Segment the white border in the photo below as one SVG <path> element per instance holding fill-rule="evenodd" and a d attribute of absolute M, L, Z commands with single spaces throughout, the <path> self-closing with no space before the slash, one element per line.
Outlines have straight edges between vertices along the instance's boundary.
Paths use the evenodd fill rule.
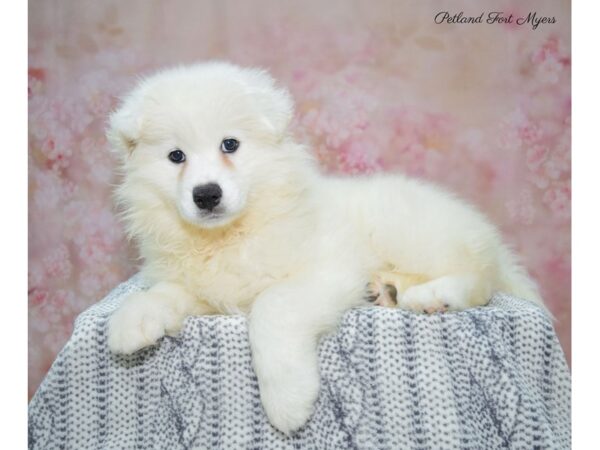
<path fill-rule="evenodd" d="M 572 57 L 573 63 L 573 210 L 573 286 L 572 305 L 573 443 L 573 449 L 586 449 L 598 442 L 597 404 L 600 382 L 598 335 L 600 327 L 600 290 L 595 286 L 600 280 L 600 244 L 600 164 L 598 134 L 600 123 L 600 99 L 598 85 L 600 81 L 598 50 L 599 45 L 600 11 L 599 3 L 580 0 L 573 5 L 573 20 L 572 24 L 573 46 Z"/>
<path fill-rule="evenodd" d="M 3 426 L 0 436 L 1 448 L 27 448 L 27 213 L 27 56 L 27 2 L 4 3 L 0 17 L 0 53 L 2 57 L 0 96 L 2 103 L 0 122 L 2 126 L 2 140 L 0 170 L 0 209 L 2 213 L 0 237 L 2 286 L 2 305 L 0 335 L 2 346 L 3 369 L 0 373 L 0 392 Z"/>

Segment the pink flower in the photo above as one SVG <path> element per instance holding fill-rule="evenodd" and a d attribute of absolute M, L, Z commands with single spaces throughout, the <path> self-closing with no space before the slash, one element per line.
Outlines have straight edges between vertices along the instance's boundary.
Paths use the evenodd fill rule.
<path fill-rule="evenodd" d="M 568 51 L 561 40 L 556 36 L 550 36 L 543 44 L 543 45 L 534 52 L 531 57 L 532 62 L 536 64 L 542 63 L 550 59 L 560 62 L 564 66 L 570 65 L 570 56 L 568 55 Z"/>
<path fill-rule="evenodd" d="M 90 302 L 92 302 L 106 294 L 111 289 L 123 278 L 123 275 L 113 269 L 114 270 L 104 269 L 99 269 L 96 267 L 90 267 L 82 270 L 79 281 L 79 286 L 82 292 L 86 292 Z"/>
<path fill-rule="evenodd" d="M 528 225 L 532 224 L 535 216 L 535 210 L 533 204 L 533 200 L 531 192 L 528 190 L 522 190 L 517 197 L 507 200 L 505 204 L 510 216 L 511 220 L 524 225 Z"/>
<path fill-rule="evenodd" d="M 518 126 L 518 130 L 519 136 L 524 143 L 528 145 L 534 144 L 536 142 L 542 137 L 542 132 L 538 124 L 532 122 L 528 120 L 525 123 Z"/>
<path fill-rule="evenodd" d="M 300 113 L 299 125 L 315 137 L 324 139 L 326 145 L 332 149 L 337 149 L 347 141 L 358 137 L 366 131 L 370 123 L 369 116 L 373 106 L 371 97 L 357 86 L 353 86 L 359 76 L 355 73 L 340 71 L 313 88 L 311 92 L 307 93 L 308 99 L 307 103 L 311 106 L 305 111 Z"/>
<path fill-rule="evenodd" d="M 41 152 L 47 157 L 50 167 L 54 169 L 62 169 L 68 167 L 72 153 L 71 149 L 73 144 L 70 141 L 71 136 L 64 132 L 53 136 L 48 136 L 42 141 L 41 148 Z"/>
<path fill-rule="evenodd" d="M 550 179 L 556 180 L 560 178 L 562 174 L 570 169 L 570 164 L 566 161 L 555 155 L 553 155 L 544 165 L 545 172 Z"/>
<path fill-rule="evenodd" d="M 68 291 L 63 289 L 59 289 L 51 293 L 45 292 L 39 293 L 35 291 L 32 298 L 30 295 L 30 313 L 43 318 L 43 320 L 30 321 L 30 328 L 37 332 L 45 334 L 52 333 L 58 333 L 59 340 L 56 340 L 54 346 L 58 349 L 69 335 L 74 315 L 79 312 L 75 307 L 75 295 L 72 291 Z"/>
<path fill-rule="evenodd" d="M 30 307 L 38 307 L 47 302 L 50 296 L 47 290 L 41 289 L 35 289 L 35 288 L 30 291 L 29 296 L 29 303 Z"/>
<path fill-rule="evenodd" d="M 64 280 L 70 277 L 72 270 L 72 266 L 68 250 L 66 246 L 63 244 L 53 250 L 42 260 L 45 268 L 46 276 L 54 280 Z"/>
<path fill-rule="evenodd" d="M 111 256 L 108 250 L 110 250 L 110 246 L 102 235 L 98 233 L 93 233 L 95 234 L 87 236 L 83 239 L 77 239 L 78 250 L 79 258 L 84 264 L 92 266 L 96 265 L 107 264 L 110 262 Z"/>
<path fill-rule="evenodd" d="M 547 59 L 541 63 L 538 67 L 538 73 L 540 83 L 552 85 L 558 83 L 564 67 L 560 62 L 555 59 Z"/>
<path fill-rule="evenodd" d="M 35 210 L 42 212 L 57 211 L 62 202 L 66 197 L 64 183 L 56 173 L 49 171 L 44 172 L 40 171 L 35 171 L 32 178 L 33 184 L 33 200 L 32 205 Z"/>
<path fill-rule="evenodd" d="M 46 77 L 46 71 L 41 68 L 30 67 L 28 71 L 28 97 L 36 96 L 41 94 L 43 89 L 44 82 Z"/>
<path fill-rule="evenodd" d="M 381 170 L 381 165 L 375 155 L 366 151 L 363 142 L 358 141 L 354 142 L 348 142 L 346 143 L 338 149 L 338 166 L 341 172 L 349 174 L 367 173 L 373 173 Z"/>
<path fill-rule="evenodd" d="M 77 90 L 81 103 L 86 106 L 92 117 L 96 117 L 104 120 L 107 116 L 113 106 L 113 102 L 115 94 L 114 89 L 114 85 L 111 81 L 111 77 L 107 70 L 96 70 L 86 74 L 79 82 L 77 86 Z"/>
<path fill-rule="evenodd" d="M 100 185 L 108 185 L 112 179 L 114 171 L 114 158 L 112 154 L 109 150 L 109 146 L 104 136 L 86 136 L 80 141 L 79 149 L 81 160 L 85 166 L 86 173 L 85 174 L 87 179 L 91 179 Z"/>
<path fill-rule="evenodd" d="M 551 187 L 544 193 L 543 200 L 544 202 L 557 217 L 565 219 L 570 217 L 570 205 L 571 191 L 570 187 L 566 185 Z"/>
<path fill-rule="evenodd" d="M 549 152 L 547 147 L 538 145 L 530 148 L 527 150 L 527 154 L 526 159 L 527 165 L 531 170 L 535 170 L 543 164 L 547 157 Z"/>
<path fill-rule="evenodd" d="M 531 61 L 537 66 L 538 81 L 542 84 L 552 85 L 557 83 L 567 67 L 570 66 L 571 61 L 566 48 L 561 40 L 555 36 L 551 36 L 545 41 L 543 45 L 532 54 Z"/>

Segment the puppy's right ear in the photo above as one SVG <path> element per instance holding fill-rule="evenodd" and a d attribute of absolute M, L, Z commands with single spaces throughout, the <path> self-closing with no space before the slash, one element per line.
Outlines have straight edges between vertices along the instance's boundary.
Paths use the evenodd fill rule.
<path fill-rule="evenodd" d="M 132 153 L 139 142 L 141 131 L 141 124 L 142 120 L 141 116 L 140 99 L 129 97 L 121 104 L 119 108 L 110 115 L 107 132 L 106 131 L 107 138 L 112 148 L 119 153 L 121 157 L 129 156 Z"/>

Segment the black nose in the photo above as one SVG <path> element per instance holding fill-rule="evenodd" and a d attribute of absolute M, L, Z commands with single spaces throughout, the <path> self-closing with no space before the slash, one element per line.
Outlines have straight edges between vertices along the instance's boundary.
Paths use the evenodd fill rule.
<path fill-rule="evenodd" d="M 222 196 L 222 190 L 218 184 L 214 183 L 208 183 L 208 184 L 197 186 L 193 190 L 193 200 L 196 205 L 201 209 L 210 211 L 219 204 Z"/>

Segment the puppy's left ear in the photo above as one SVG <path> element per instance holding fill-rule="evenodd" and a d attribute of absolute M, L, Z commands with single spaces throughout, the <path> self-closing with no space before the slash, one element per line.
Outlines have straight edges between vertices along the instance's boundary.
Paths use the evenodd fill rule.
<path fill-rule="evenodd" d="M 133 152 L 139 141 L 141 132 L 141 124 L 142 120 L 140 107 L 141 99 L 134 95 L 129 95 L 122 103 L 119 108 L 110 115 L 109 120 L 108 127 L 106 132 L 107 138 L 113 150 L 117 151 L 122 158 L 128 156 Z"/>

